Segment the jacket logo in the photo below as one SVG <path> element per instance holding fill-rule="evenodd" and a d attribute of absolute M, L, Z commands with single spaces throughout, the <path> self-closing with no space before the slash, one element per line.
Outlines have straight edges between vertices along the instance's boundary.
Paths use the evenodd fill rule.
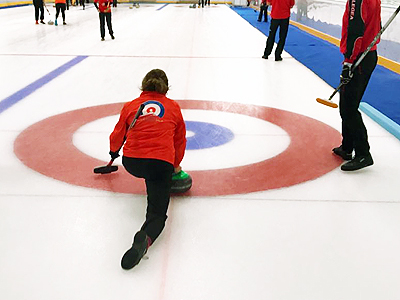
<path fill-rule="evenodd" d="M 151 115 L 160 117 L 161 119 L 164 115 L 165 111 L 164 107 L 160 102 L 152 100 L 144 102 L 144 107 L 142 113 L 143 116 Z"/>

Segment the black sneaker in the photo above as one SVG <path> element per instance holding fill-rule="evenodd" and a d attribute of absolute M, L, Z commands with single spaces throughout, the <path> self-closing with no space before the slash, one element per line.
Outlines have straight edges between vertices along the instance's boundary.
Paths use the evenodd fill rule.
<path fill-rule="evenodd" d="M 341 166 L 341 170 L 346 171 L 353 171 L 358 170 L 374 164 L 372 163 L 374 163 L 371 155 L 369 154 L 366 156 L 360 156 L 356 157 L 350 161 L 346 163 Z"/>
<path fill-rule="evenodd" d="M 121 262 L 121 267 L 126 270 L 132 269 L 135 266 L 139 263 L 142 258 L 146 253 L 149 246 L 149 238 L 144 231 L 140 231 L 136 233 L 134 237 L 134 241 L 132 246 L 123 256 Z"/>
<path fill-rule="evenodd" d="M 42 20 L 40 20 L 41 25 L 42 24 L 44 24 L 46 23 Z"/>
<path fill-rule="evenodd" d="M 262 58 L 264 59 L 268 59 L 268 56 L 267 55 L 263 55 Z"/>
<path fill-rule="evenodd" d="M 350 153 L 343 150 L 342 146 L 338 146 L 340 147 L 337 147 L 333 149 L 332 148 L 333 153 L 339 156 L 344 160 L 352 160 L 352 152 L 350 152 Z"/>
<path fill-rule="evenodd" d="M 283 60 L 282 57 L 278 56 L 280 57 L 275 57 L 275 61 L 282 61 Z"/>
<path fill-rule="evenodd" d="M 111 35 L 111 39 L 115 40 L 113 39 L 115 39 L 114 35 Z"/>
<path fill-rule="evenodd" d="M 103 38 L 102 36 L 101 41 L 105 41 L 104 36 Z"/>

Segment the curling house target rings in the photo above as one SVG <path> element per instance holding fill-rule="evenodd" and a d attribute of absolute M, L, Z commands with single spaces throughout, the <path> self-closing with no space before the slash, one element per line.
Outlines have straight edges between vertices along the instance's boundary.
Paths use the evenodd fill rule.
<path fill-rule="evenodd" d="M 339 132 L 331 127 L 317 120 L 298 114 L 273 108 L 235 103 L 186 100 L 178 101 L 182 109 L 194 109 L 220 111 L 241 114 L 267 121 L 281 127 L 290 137 L 290 145 L 277 156 L 259 162 L 237 167 L 214 170 L 185 170 L 193 177 L 193 187 L 187 194 L 193 196 L 210 196 L 248 193 L 287 187 L 320 177 L 336 168 L 341 164 L 342 160 L 332 154 L 331 149 L 341 143 L 341 136 Z M 93 174 L 93 168 L 108 163 L 87 155 L 76 148 L 72 142 L 72 136 L 80 127 L 95 120 L 113 115 L 118 115 L 124 103 L 114 103 L 75 110 L 50 117 L 32 125 L 23 131 L 16 139 L 14 145 L 14 151 L 18 158 L 27 166 L 46 176 L 75 185 L 123 193 L 145 194 L 144 180 L 134 178 L 121 168 L 118 172 L 106 175 Z"/>

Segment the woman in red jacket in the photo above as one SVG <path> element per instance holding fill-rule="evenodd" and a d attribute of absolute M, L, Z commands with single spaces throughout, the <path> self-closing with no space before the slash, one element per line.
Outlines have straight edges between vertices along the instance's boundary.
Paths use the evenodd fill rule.
<path fill-rule="evenodd" d="M 186 129 L 179 105 L 174 101 L 165 96 L 169 88 L 166 74 L 161 69 L 154 69 L 145 76 L 142 82 L 142 92 L 139 98 L 125 104 L 121 111 L 119 120 L 110 136 L 110 154 L 112 158 L 119 157 L 118 151 L 123 145 L 123 165 L 128 172 L 136 177 L 145 179 L 147 194 L 147 206 L 146 219 L 140 230 L 135 235 L 132 247 L 124 255 L 121 262 L 122 269 L 130 269 L 137 265 L 149 247 L 157 238 L 163 230 L 167 216 L 167 211 L 170 199 L 170 193 L 172 181 L 172 173 L 181 171 L 180 164 L 184 156 L 186 145 Z M 145 105 L 143 110 L 132 129 L 128 129 L 141 104 Z"/>

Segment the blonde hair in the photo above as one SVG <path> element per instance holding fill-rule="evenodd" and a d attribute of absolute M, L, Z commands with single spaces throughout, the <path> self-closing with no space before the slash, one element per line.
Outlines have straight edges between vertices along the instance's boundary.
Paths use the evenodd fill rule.
<path fill-rule="evenodd" d="M 155 91 L 162 94 L 166 94 L 169 89 L 168 84 L 168 79 L 164 71 L 160 69 L 154 69 L 149 72 L 145 76 L 142 81 L 142 85 L 141 90 L 144 91 Z"/>

